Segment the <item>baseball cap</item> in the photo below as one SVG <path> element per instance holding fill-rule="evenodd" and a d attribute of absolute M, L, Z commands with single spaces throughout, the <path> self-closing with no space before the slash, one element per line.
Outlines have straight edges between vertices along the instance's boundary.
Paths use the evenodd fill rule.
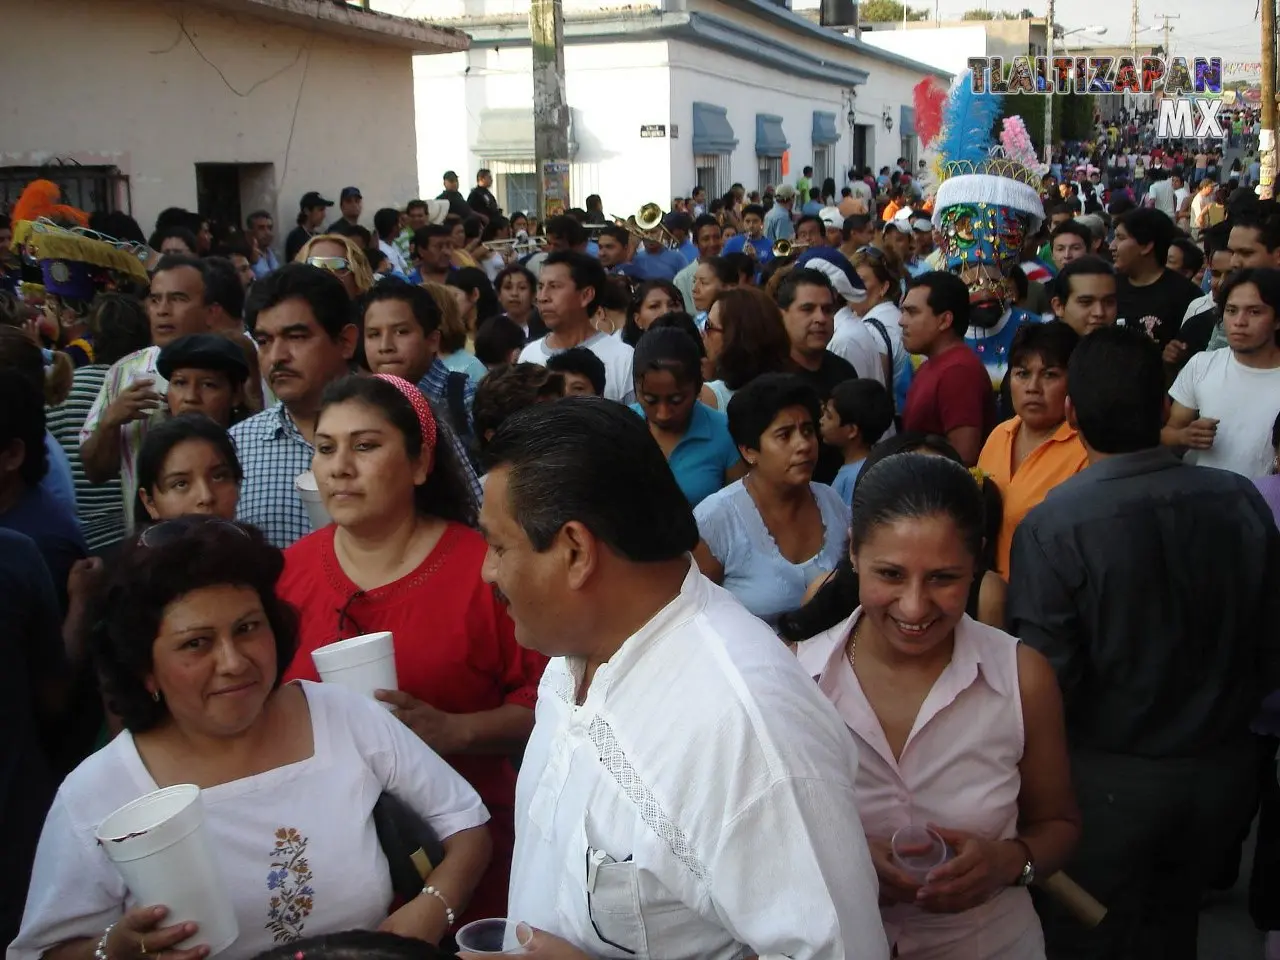
<path fill-rule="evenodd" d="M 825 227 L 839 229 L 843 228 L 844 224 L 844 218 L 837 207 L 831 206 L 822 208 L 818 214 Z"/>
<path fill-rule="evenodd" d="M 360 189 L 354 186 L 349 186 L 343 188 L 340 194 L 340 201 L 345 201 L 349 199 L 362 199 L 362 195 Z"/>
<path fill-rule="evenodd" d="M 193 369 L 219 371 L 228 374 L 234 383 L 242 383 L 248 379 L 249 368 L 241 348 L 229 338 L 215 334 L 191 334 L 177 338 L 160 350 L 157 362 L 157 370 L 166 380 L 171 379 L 175 371 L 181 369 Z"/>
<path fill-rule="evenodd" d="M 911 234 L 911 224 L 905 219 L 900 219 L 896 218 L 883 222 L 883 232 L 886 233 L 893 230 L 906 234 Z"/>
<path fill-rule="evenodd" d="M 784 184 L 778 187 L 775 194 L 775 198 L 779 201 L 785 202 L 792 200 L 796 197 L 796 192 L 795 188 L 788 184 Z"/>
<path fill-rule="evenodd" d="M 319 207 L 332 207 L 334 202 L 323 197 L 319 192 L 313 191 L 309 191 L 303 195 L 300 201 L 300 209 L 303 210 L 313 209 Z"/>
<path fill-rule="evenodd" d="M 444 172 L 442 179 L 449 180 L 458 180 L 458 176 L 456 172 L 452 170 L 448 170 Z"/>
<path fill-rule="evenodd" d="M 909 221 L 912 228 L 915 232 L 931 233 L 933 228 L 932 222 L 928 217 L 918 216 Z"/>

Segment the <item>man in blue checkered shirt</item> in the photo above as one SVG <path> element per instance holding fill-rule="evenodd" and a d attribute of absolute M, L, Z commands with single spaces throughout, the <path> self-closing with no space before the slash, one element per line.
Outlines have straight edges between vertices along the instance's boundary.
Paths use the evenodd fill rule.
<path fill-rule="evenodd" d="M 297 477 L 311 468 L 314 430 L 323 392 L 328 384 L 348 374 L 359 336 L 351 305 L 340 280 L 328 272 L 303 264 L 289 264 L 256 283 L 246 310 L 246 321 L 258 345 L 260 365 L 272 390 L 280 402 L 230 429 L 245 474 L 236 518 L 259 527 L 269 542 L 282 549 L 313 531 L 310 519 L 293 485 Z M 440 431 L 464 455 L 459 457 L 464 469 L 471 469 L 464 445 L 444 419 Z M 471 470 L 472 490 L 479 499 L 479 483 Z"/>

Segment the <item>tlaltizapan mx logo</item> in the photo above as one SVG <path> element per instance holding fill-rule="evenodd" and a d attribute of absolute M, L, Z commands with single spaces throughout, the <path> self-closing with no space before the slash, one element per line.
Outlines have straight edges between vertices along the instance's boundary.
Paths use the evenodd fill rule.
<path fill-rule="evenodd" d="M 1019 57 L 1012 58 L 1007 67 L 1002 57 L 975 57 L 968 60 L 973 92 L 1024 95 L 1066 94 L 1075 92 L 1106 95 L 1145 94 L 1158 96 L 1155 136 L 1176 139 L 1224 139 L 1228 133 L 1219 115 L 1222 107 L 1222 59 L 1218 57 L 1097 57 Z"/>

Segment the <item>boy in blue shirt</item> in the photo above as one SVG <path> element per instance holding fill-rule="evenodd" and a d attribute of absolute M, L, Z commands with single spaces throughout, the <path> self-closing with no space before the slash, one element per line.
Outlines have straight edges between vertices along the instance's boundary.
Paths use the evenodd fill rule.
<path fill-rule="evenodd" d="M 836 385 L 824 405 L 820 423 L 822 442 L 841 450 L 845 462 L 831 484 L 843 501 L 851 506 L 854 486 L 870 450 L 888 430 L 893 421 L 893 403 L 886 388 L 877 381 L 865 378 L 845 381 Z"/>

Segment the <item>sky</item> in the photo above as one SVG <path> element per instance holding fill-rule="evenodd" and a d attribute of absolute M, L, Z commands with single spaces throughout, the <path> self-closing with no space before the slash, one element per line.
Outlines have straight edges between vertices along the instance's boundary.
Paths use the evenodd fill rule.
<path fill-rule="evenodd" d="M 1225 60 L 1255 61 L 1260 59 L 1261 27 L 1255 16 L 1258 0 L 1138 0 L 1139 25 L 1157 28 L 1138 35 L 1141 43 L 1161 42 L 1163 22 L 1156 16 L 1160 14 L 1180 15 L 1180 19 L 1172 21 L 1171 44 L 1173 56 L 1221 56 Z M 1095 37 L 1087 33 L 1075 35 L 1072 40 L 1087 43 L 1127 43 L 1131 35 L 1132 3 L 1124 0 L 1055 0 L 1055 20 L 1067 30 L 1079 27 L 1107 26 L 1107 34 Z M 937 4 L 942 18 L 957 17 L 967 10 L 984 5 L 996 10 L 1029 8 L 1039 13 L 1047 12 L 1047 4 L 1041 0 L 939 0 Z M 907 4 L 915 9 L 933 9 L 933 0 L 918 0 Z"/>

